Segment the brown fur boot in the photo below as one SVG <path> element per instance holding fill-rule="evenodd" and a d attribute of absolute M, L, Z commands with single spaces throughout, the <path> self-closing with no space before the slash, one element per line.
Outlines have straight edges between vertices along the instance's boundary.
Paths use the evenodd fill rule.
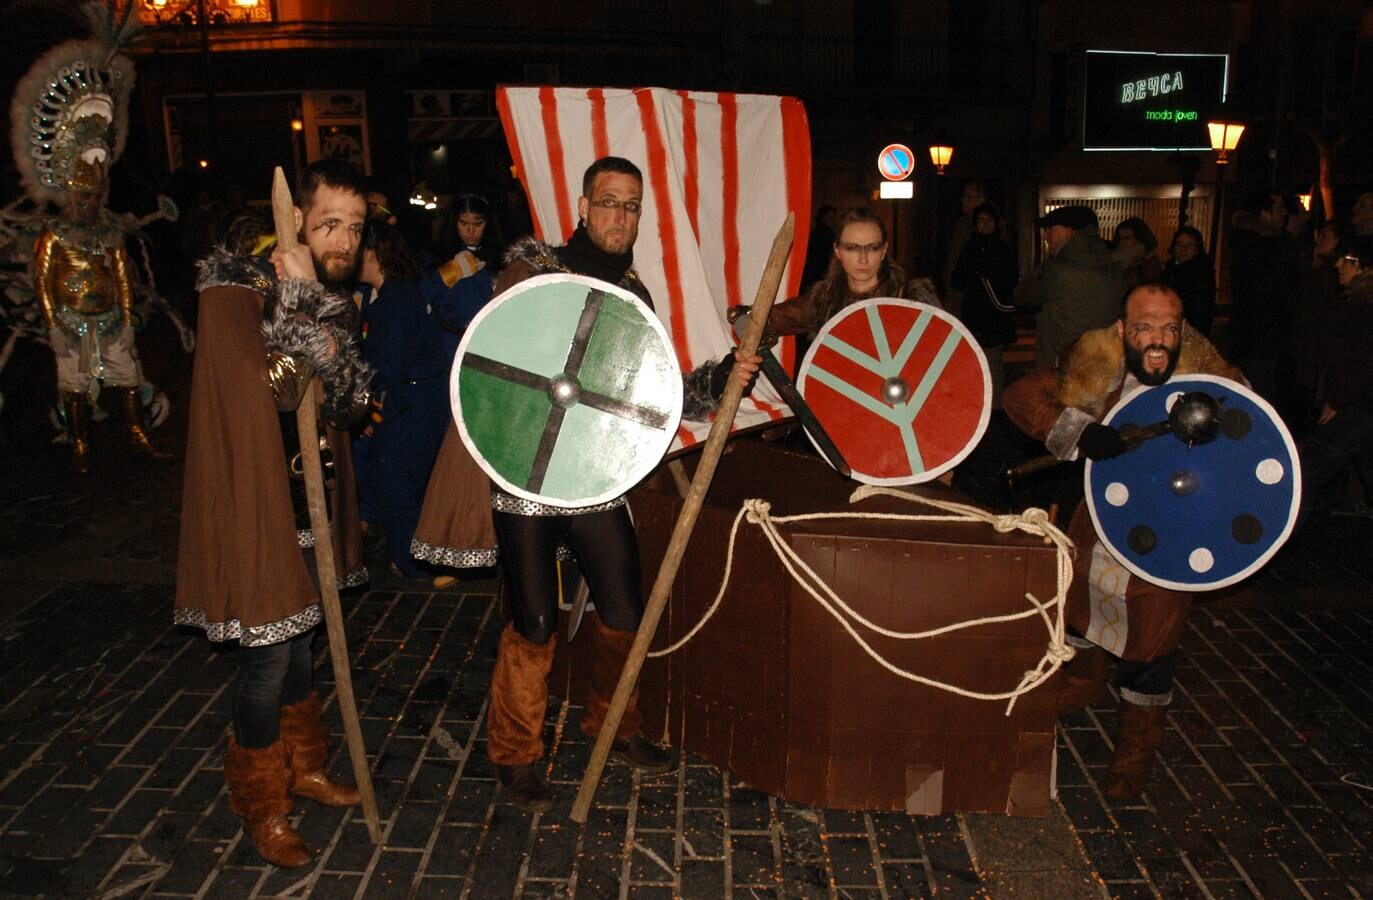
<path fill-rule="evenodd" d="M 492 677 L 488 725 L 488 756 L 495 765 L 512 767 L 530 764 L 543 756 L 542 731 L 548 696 L 548 677 L 553 660 L 556 637 L 551 637 L 544 645 L 534 644 L 519 634 L 511 623 L 501 633 L 496 664 Z"/>
<path fill-rule="evenodd" d="M 313 863 L 312 854 L 290 825 L 286 817 L 294 807 L 288 793 L 290 778 L 286 748 L 280 740 L 263 749 L 244 749 L 231 736 L 224 761 L 225 778 L 230 790 L 229 804 L 231 809 L 243 819 L 244 827 L 260 856 L 269 863 L 286 868 L 300 868 Z"/>
<path fill-rule="evenodd" d="M 583 732 L 594 739 L 598 736 L 636 634 L 608 629 L 596 618 L 592 632 L 593 648 L 588 697 L 581 725 Z M 637 708 L 638 690 L 636 685 L 617 730 L 616 740 L 626 740 L 640 733 L 642 722 Z"/>
<path fill-rule="evenodd" d="M 360 794 L 355 786 L 333 782 L 323 770 L 328 756 L 329 729 L 322 719 L 322 706 L 317 693 L 312 692 L 306 699 L 294 704 L 281 706 L 280 737 L 287 749 L 288 763 L 293 776 L 290 793 L 314 800 L 322 805 L 334 807 L 345 807 L 360 803 Z"/>
<path fill-rule="evenodd" d="M 1057 711 L 1060 716 L 1083 709 L 1100 701 L 1106 692 L 1108 677 L 1108 661 L 1106 652 L 1102 647 L 1095 646 L 1075 648 L 1075 656 L 1060 669 L 1063 676 L 1057 702 Z"/>
<path fill-rule="evenodd" d="M 1134 800 L 1140 795 L 1154 764 L 1157 749 L 1162 743 L 1167 712 L 1167 706 L 1138 706 L 1122 699 L 1119 706 L 1116 745 L 1110 766 L 1102 782 L 1103 793 L 1112 798 L 1124 801 Z"/>
<path fill-rule="evenodd" d="M 598 738 L 636 633 L 608 629 L 597 619 L 593 635 L 595 645 L 586 710 L 582 720 L 582 730 L 592 738 Z M 658 774 L 674 771 L 679 763 L 679 752 L 674 748 L 658 746 L 641 736 L 642 718 L 637 708 L 638 690 L 636 685 L 617 730 L 611 753 L 612 758 L 619 759 L 647 774 Z"/>

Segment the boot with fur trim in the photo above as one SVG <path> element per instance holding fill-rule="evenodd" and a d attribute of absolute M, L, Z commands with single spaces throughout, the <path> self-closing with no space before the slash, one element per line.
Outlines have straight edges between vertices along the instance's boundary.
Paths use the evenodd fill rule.
<path fill-rule="evenodd" d="M 597 618 L 593 632 L 594 650 L 587 707 L 582 720 L 582 730 L 593 739 L 599 736 L 607 712 L 636 634 L 607 628 Z M 658 746 L 641 736 L 642 718 L 637 708 L 638 690 L 636 686 L 619 724 L 611 752 L 612 758 L 621 760 L 647 774 L 658 774 L 675 771 L 681 757 L 675 748 Z"/>
<path fill-rule="evenodd" d="M 329 730 L 322 718 L 322 706 L 317 693 L 311 692 L 307 698 L 295 704 L 281 706 L 280 738 L 287 748 L 288 762 L 293 778 L 290 790 L 292 794 L 313 800 L 325 806 L 338 807 L 352 806 L 360 802 L 359 790 L 353 785 L 341 784 L 330 780 L 324 770 L 328 755 Z"/>
<path fill-rule="evenodd" d="M 245 829 L 260 856 L 269 863 L 286 868 L 300 868 L 313 863 L 312 853 L 286 819 L 293 807 L 288 792 L 291 777 L 285 745 L 279 740 L 266 748 L 248 749 L 240 747 L 231 735 L 224 761 L 225 778 L 230 790 L 229 803 L 231 809 L 242 818 Z"/>

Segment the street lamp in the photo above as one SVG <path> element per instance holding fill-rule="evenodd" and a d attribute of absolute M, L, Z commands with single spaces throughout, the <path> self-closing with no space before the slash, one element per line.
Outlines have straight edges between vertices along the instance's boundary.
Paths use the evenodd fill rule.
<path fill-rule="evenodd" d="M 936 168 L 937 174 L 942 176 L 946 167 L 950 162 L 954 152 L 954 148 L 946 143 L 936 143 L 929 146 L 929 151 L 932 163 Z"/>
<path fill-rule="evenodd" d="M 1223 202 L 1226 177 L 1227 154 L 1235 149 L 1246 126 L 1238 122 L 1223 120 L 1211 120 L 1207 125 L 1212 149 L 1217 153 L 1216 168 L 1215 206 L 1212 216 L 1209 242 L 1214 263 L 1219 264 L 1218 242 L 1220 220 L 1223 213 Z"/>
<path fill-rule="evenodd" d="M 940 185 L 944 176 L 946 167 L 951 161 L 955 148 L 945 140 L 937 139 L 928 147 L 931 161 L 937 171 L 933 194 L 933 211 L 934 231 L 932 245 L 934 252 L 934 265 L 936 270 L 942 261 L 943 241 L 941 198 Z"/>

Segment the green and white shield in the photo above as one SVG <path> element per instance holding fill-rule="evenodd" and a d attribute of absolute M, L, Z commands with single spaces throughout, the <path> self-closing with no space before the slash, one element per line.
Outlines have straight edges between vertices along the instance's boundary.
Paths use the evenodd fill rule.
<path fill-rule="evenodd" d="M 486 306 L 468 327 L 456 353 L 450 380 L 450 397 L 459 434 L 479 465 L 501 489 L 515 496 L 558 507 L 575 508 L 605 503 L 627 492 L 662 460 L 682 412 L 682 379 L 670 339 L 654 312 L 628 291 L 590 277 L 552 273 L 522 281 Z"/>

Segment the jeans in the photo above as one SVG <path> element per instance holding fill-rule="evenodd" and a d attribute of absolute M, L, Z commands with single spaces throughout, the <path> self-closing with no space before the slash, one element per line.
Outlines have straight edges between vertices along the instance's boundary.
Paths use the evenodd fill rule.
<path fill-rule="evenodd" d="M 312 689 L 313 658 L 312 651 L 314 629 L 284 641 L 264 646 L 237 649 L 239 664 L 233 698 L 233 726 L 236 742 L 245 749 L 260 749 L 272 745 L 279 737 L 281 706 L 298 703 L 307 698 Z"/>

